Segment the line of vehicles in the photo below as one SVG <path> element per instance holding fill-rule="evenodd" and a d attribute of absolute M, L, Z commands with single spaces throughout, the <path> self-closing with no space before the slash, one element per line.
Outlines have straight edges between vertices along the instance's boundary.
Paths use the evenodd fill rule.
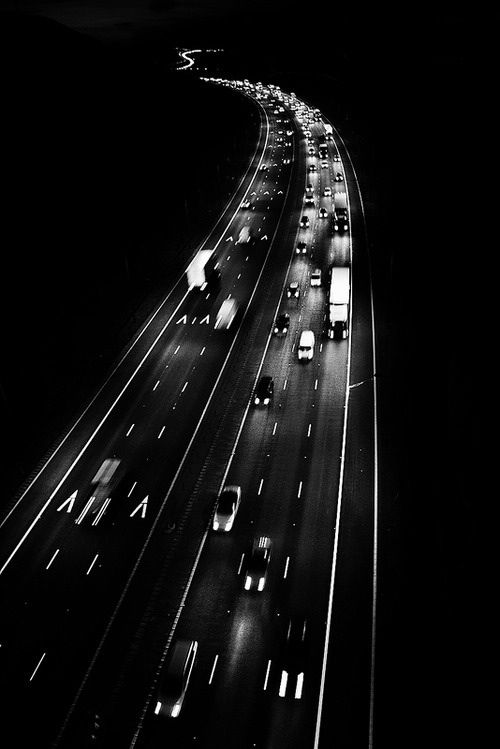
<path fill-rule="evenodd" d="M 192 639 L 177 639 L 169 649 L 167 660 L 163 666 L 153 710 L 154 715 L 175 718 L 180 714 L 198 653 L 199 643 Z M 297 118 L 306 136 L 311 138 L 310 126 L 323 125 L 325 135 L 319 140 L 318 157 L 328 166 L 328 142 L 333 140 L 332 126 L 323 121 L 319 110 L 308 108 L 292 94 L 283 94 L 277 86 L 256 84 L 253 90 L 256 97 L 268 101 L 278 114 L 286 110 L 277 102 L 282 102 L 297 113 Z M 288 620 L 283 647 L 285 665 L 281 674 L 279 696 L 286 696 L 290 674 L 293 696 L 299 700 L 303 689 L 306 619 Z M 341 340 L 348 337 L 350 294 L 350 267 L 333 265 L 330 270 L 328 298 L 328 338 Z M 123 464 L 119 458 L 114 457 L 105 459 L 91 482 L 91 501 L 89 512 L 95 521 L 105 510 L 112 493 L 120 486 L 124 475 Z M 257 535 L 253 540 L 246 559 L 242 580 L 244 591 L 261 593 L 264 589 L 273 546 L 271 538 L 266 535 Z M 220 290 L 221 276 L 216 253 L 212 250 L 199 250 L 185 272 L 189 291 Z M 222 488 L 216 500 L 211 521 L 212 532 L 224 534 L 232 530 L 242 500 L 241 486 L 229 484 Z M 338 192 L 333 195 L 332 229 L 336 232 L 346 232 L 350 228 L 346 192 Z M 233 324 L 238 312 L 238 301 L 229 297 L 224 299 L 215 318 L 214 330 L 229 330 Z M 270 375 L 264 375 L 259 380 L 252 396 L 254 406 L 271 406 L 274 390 L 274 381 Z M 314 356 L 316 339 L 314 331 L 307 329 L 300 331 L 297 349 L 298 361 L 311 361 Z M 290 314 L 280 310 L 273 325 L 272 332 L 278 337 L 286 337 L 290 329 Z M 236 244 L 248 244 L 254 240 L 251 228 L 246 225 L 240 231 Z M 299 281 L 291 281 L 286 288 L 286 299 L 298 299 L 300 295 Z M 321 269 L 315 267 L 310 276 L 311 287 L 320 287 L 322 283 Z M 305 204 L 314 207 L 313 186 L 309 183 L 306 189 Z M 295 255 L 307 254 L 307 243 L 302 239 L 296 244 Z M 234 83 L 235 88 L 251 89 L 252 85 L 246 81 Z M 309 217 L 302 216 L 299 227 L 305 229 L 310 226 Z M 332 197 L 331 186 L 325 186 L 323 193 L 324 197 Z M 319 218 L 328 218 L 326 208 L 319 208 Z M 342 171 L 337 169 L 335 181 L 343 181 Z M 240 207 L 246 210 L 253 206 L 246 200 Z M 309 168 L 310 174 L 318 170 L 313 163 Z M 341 161 L 336 154 L 333 161 Z"/>

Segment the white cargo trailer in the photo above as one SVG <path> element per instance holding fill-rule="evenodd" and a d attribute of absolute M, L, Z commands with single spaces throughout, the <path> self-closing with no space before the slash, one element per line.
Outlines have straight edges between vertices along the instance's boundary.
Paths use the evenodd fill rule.
<path fill-rule="evenodd" d="M 328 334 L 330 338 L 347 338 L 348 334 L 350 293 L 350 267 L 332 267 L 331 276 L 329 300 L 329 329 Z"/>

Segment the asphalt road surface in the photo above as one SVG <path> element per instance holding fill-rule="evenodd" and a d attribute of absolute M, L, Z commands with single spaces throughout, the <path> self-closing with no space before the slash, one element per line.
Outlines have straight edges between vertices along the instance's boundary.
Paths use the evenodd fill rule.
<path fill-rule="evenodd" d="M 183 274 L 138 334 L 91 403 L 4 518 L 0 528 L 2 601 L 1 664 L 9 693 L 4 708 L 15 726 L 18 746 L 37 736 L 37 746 L 243 747 L 369 746 L 373 727 L 376 590 L 376 411 L 370 279 L 361 200 L 353 167 L 342 141 L 333 133 L 324 169 L 317 155 L 318 140 L 324 133 L 324 119 L 311 118 L 308 144 L 292 98 L 274 90 L 264 99 L 261 89 L 218 80 L 217 85 L 232 85 L 255 100 L 262 119 L 254 156 L 219 221 L 200 248 L 214 250 L 221 275 L 220 287 L 189 291 Z M 197 656 L 178 718 L 155 716 L 158 688 L 176 639 L 197 640 Z M 327 337 L 329 274 L 332 264 L 351 267 L 350 335 L 341 341 Z M 244 590 L 245 571 L 254 537 L 268 536 L 273 544 L 264 589 L 260 592 Z M 216 498 L 224 482 L 241 486 L 242 500 L 230 533 L 214 533 L 211 521 Z M 91 481 L 104 459 L 119 458 L 122 472 L 103 513 L 95 513 Z M 345 233 L 331 231 L 334 193 L 347 193 L 351 227 Z M 274 395 L 268 408 L 253 405 L 252 392 L 261 374 L 274 377 Z M 228 296 L 238 301 L 238 314 L 228 331 L 214 328 L 216 312 Z M 300 331 L 313 330 L 317 342 L 312 361 L 298 361 Z M 275 316 L 283 311 L 290 315 L 290 327 L 285 336 L 273 335 Z M 301 642 L 293 651 L 287 642 L 290 626 L 303 632 Z M 312 183 L 315 206 L 304 206 L 305 186 Z M 286 297 L 289 282 L 298 281 L 300 297 Z M 236 242 L 244 226 L 251 227 L 251 242 Z M 313 270 L 321 270 L 321 285 L 310 285 Z M 307 253 L 296 254 L 297 241 L 306 241 Z M 303 214 L 311 219 L 308 229 L 298 228 Z"/>

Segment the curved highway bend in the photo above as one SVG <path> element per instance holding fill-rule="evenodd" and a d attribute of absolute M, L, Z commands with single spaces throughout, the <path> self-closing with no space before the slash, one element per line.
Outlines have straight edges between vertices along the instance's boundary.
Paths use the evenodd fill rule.
<path fill-rule="evenodd" d="M 2 669 L 9 683 L 7 711 L 16 719 L 20 744 L 36 725 L 37 745 L 87 746 L 94 733 L 103 746 L 292 746 L 366 745 L 371 741 L 373 586 L 374 425 L 372 323 L 360 199 L 343 144 L 329 141 L 327 167 L 308 155 L 297 99 L 274 88 L 220 80 L 214 82 L 238 89 L 257 100 L 262 119 L 260 139 L 246 174 L 204 247 L 215 249 L 222 277 L 220 292 L 188 293 L 184 278 L 179 280 L 47 466 L 42 469 L 2 525 L 2 600 Z M 159 672 L 174 638 L 197 639 L 198 657 L 180 717 L 161 721 L 153 713 Z M 338 342 L 324 336 L 329 267 L 333 263 L 352 267 L 351 337 Z M 121 497 L 112 500 L 96 528 L 83 515 L 90 480 L 105 458 L 118 455 L 127 469 Z M 242 572 L 249 542 L 262 533 L 274 541 L 265 591 L 252 595 L 243 590 Z M 281 697 L 287 624 L 290 619 L 304 623 L 303 682 L 299 696 L 289 690 Z M 215 497 L 223 482 L 242 486 L 242 502 L 231 533 L 221 536 L 208 532 Z M 348 234 L 330 233 L 330 219 L 318 218 L 320 206 L 332 213 L 332 197 L 322 196 L 325 188 L 348 192 L 351 224 Z M 239 300 L 241 315 L 227 332 L 213 330 L 214 313 L 228 294 Z M 274 376 L 274 400 L 269 410 L 250 407 L 249 398 L 260 373 Z M 298 334 L 307 327 L 316 332 L 316 354 L 305 366 L 297 361 Z M 290 314 L 290 329 L 284 339 L 271 335 L 275 315 L 283 310 Z M 245 225 L 251 226 L 255 240 L 248 245 L 234 242 Z M 317 142 L 325 128 L 311 113 L 310 138 Z M 300 299 L 288 299 L 284 292 L 290 280 L 299 282 Z M 304 187 L 313 184 L 315 208 L 304 208 Z M 310 286 L 312 269 L 322 269 L 322 286 Z M 295 255 L 297 240 L 307 241 L 307 254 Z M 311 217 L 308 230 L 297 229 L 303 213 Z M 345 171 L 345 182 L 334 182 L 337 170 Z M 318 165 L 317 173 L 305 173 L 311 162 Z"/>

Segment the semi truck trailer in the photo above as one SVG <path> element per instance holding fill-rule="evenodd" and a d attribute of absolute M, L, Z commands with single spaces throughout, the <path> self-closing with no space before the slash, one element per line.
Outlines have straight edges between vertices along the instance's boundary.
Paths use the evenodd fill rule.
<path fill-rule="evenodd" d="M 340 339 L 344 339 L 348 337 L 349 314 L 350 290 L 350 267 L 333 267 L 331 271 L 331 276 L 329 298 L 329 327 L 328 334 L 330 338 Z"/>

